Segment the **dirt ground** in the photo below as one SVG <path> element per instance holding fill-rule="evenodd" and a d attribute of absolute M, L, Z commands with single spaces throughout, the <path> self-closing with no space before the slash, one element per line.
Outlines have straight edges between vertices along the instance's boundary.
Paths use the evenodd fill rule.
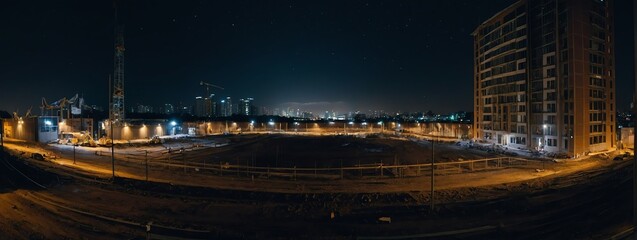
<path fill-rule="evenodd" d="M 95 156 L 95 149 L 76 149 L 77 163 L 72 162 L 72 149 L 67 146 L 47 146 L 13 142 L 6 145 L 14 155 L 28 156 L 32 152 L 53 152 L 60 157 L 46 161 L 10 157 L 9 161 L 27 175 L 44 184 L 46 189 L 35 187 L 13 171 L 2 172 L 0 182 L 0 231 L 13 238 L 84 239 L 144 239 L 144 225 L 150 221 L 156 226 L 152 232 L 159 238 L 174 237 L 202 239 L 286 239 L 293 238 L 316 239 L 349 239 L 364 236 L 394 236 L 452 231 L 482 227 L 492 230 L 478 234 L 476 238 L 518 238 L 527 234 L 532 239 L 596 238 L 610 224 L 623 224 L 627 216 L 623 216 L 627 163 L 595 156 L 575 161 L 549 162 L 541 172 L 534 168 L 510 168 L 469 173 L 436 176 L 435 210 L 430 210 L 430 177 L 345 179 L 334 181 L 308 181 L 284 179 L 252 179 L 246 176 L 219 175 L 187 169 L 156 166 L 150 168 L 149 182 L 144 181 L 144 165 L 136 159 L 117 162 L 117 182 L 110 179 L 110 156 Z M 255 155 L 264 159 L 273 152 L 275 161 L 278 144 L 281 164 L 288 164 L 285 159 L 307 156 L 312 160 L 329 162 L 334 155 L 374 158 L 381 156 L 409 160 L 408 154 L 427 150 L 427 144 L 408 141 L 367 138 L 363 139 L 335 136 L 318 140 L 314 137 L 265 135 L 261 136 L 242 136 L 216 137 L 210 148 L 193 148 L 186 154 L 196 160 L 213 154 L 221 158 Z M 469 149 L 465 151 L 453 144 L 436 144 L 437 154 L 447 155 L 450 161 L 459 156 L 472 157 L 493 156 L 488 153 Z M 158 151 L 168 148 L 192 147 L 192 141 L 180 140 L 166 143 L 162 146 L 132 146 L 116 148 L 119 152 L 138 153 L 140 149 L 152 147 Z M 595 219 L 607 219 L 607 224 L 581 229 Z M 543 219 L 563 220 L 547 229 Z M 567 234 L 558 230 L 570 222 L 576 223 Z M 392 224 L 380 222 L 379 217 L 390 217 Z M 212 144 L 209 140 L 197 140 L 197 144 Z M 577 220 L 563 219 L 569 216 L 579 216 Z M 595 196 L 582 198 L 583 193 Z M 607 212 L 602 216 L 596 216 L 600 212 Z M 330 153 L 320 154 L 322 150 Z"/>
<path fill-rule="evenodd" d="M 305 136 L 283 135 L 266 135 L 257 137 L 259 141 L 252 141 L 246 144 L 242 144 L 244 139 L 231 139 L 236 146 L 230 145 L 229 150 L 216 153 L 215 157 L 237 161 L 239 163 L 254 159 L 256 166 L 301 167 L 340 167 L 342 161 L 343 166 L 355 166 L 361 164 L 373 164 L 382 163 L 386 165 L 417 164 L 431 162 L 431 143 L 429 142 L 403 140 L 372 135 L 366 138 L 359 138 L 352 136 Z M 502 156 L 502 155 L 467 149 L 462 151 L 456 146 L 451 143 L 438 142 L 435 147 L 436 161 L 441 162 L 475 159 Z"/>

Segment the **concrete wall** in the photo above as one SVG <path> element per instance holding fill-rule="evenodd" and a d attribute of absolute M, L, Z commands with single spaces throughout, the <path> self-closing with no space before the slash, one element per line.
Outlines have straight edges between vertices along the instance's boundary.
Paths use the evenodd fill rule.
<path fill-rule="evenodd" d="M 72 119 L 65 119 L 61 122 L 59 124 L 59 129 L 60 133 L 65 132 L 79 132 L 84 131 L 92 134 L 94 129 L 93 128 L 93 119 L 87 118 L 76 118 Z"/>
<path fill-rule="evenodd" d="M 37 119 L 33 118 L 29 118 L 21 121 L 14 119 L 5 119 L 3 125 L 4 123 L 4 131 L 3 136 L 10 138 L 34 142 L 37 141 L 37 135 L 36 131 L 37 127 Z"/>
<path fill-rule="evenodd" d="M 123 126 L 113 126 L 114 139 L 119 140 L 146 139 L 158 136 L 181 134 L 187 134 L 193 136 L 202 136 L 229 133 L 286 132 L 300 132 L 333 134 L 350 133 L 377 133 L 381 131 L 390 132 L 398 131 L 429 136 L 436 136 L 461 139 L 462 138 L 472 138 L 471 129 L 471 124 L 451 123 L 375 123 L 359 123 L 343 121 L 323 122 L 252 122 L 213 121 L 209 122 L 189 122 L 179 123 L 174 126 L 169 122 L 162 123 L 134 125 L 130 124 Z M 103 133 L 110 137 L 110 129 L 107 122 L 100 123 Z"/>
<path fill-rule="evenodd" d="M 58 126 L 57 117 L 33 117 L 19 120 L 13 119 L 4 119 L 3 124 L 3 136 L 26 141 L 47 143 L 48 142 L 55 141 L 58 137 Z"/>
<path fill-rule="evenodd" d="M 155 136 L 163 136 L 167 134 L 166 131 L 167 127 L 166 124 L 152 124 L 146 125 L 147 124 L 137 125 L 130 125 L 126 124 L 125 126 L 113 126 L 113 138 L 116 140 L 124 140 L 143 139 L 147 139 L 151 138 Z M 106 136 L 110 138 L 110 128 L 108 123 L 104 123 L 105 130 Z"/>
<path fill-rule="evenodd" d="M 400 131 L 410 133 L 421 134 L 429 136 L 438 136 L 456 138 L 471 138 L 471 124 L 449 123 L 401 123 L 391 122 L 379 124 L 380 123 L 360 123 L 343 121 L 321 122 L 251 122 L 214 121 L 210 122 L 191 122 L 182 124 L 182 134 L 193 134 L 199 136 L 215 134 L 220 134 L 226 132 L 232 133 L 241 132 L 261 132 L 265 131 L 272 132 L 299 132 L 322 133 L 371 133 L 383 131 Z"/>

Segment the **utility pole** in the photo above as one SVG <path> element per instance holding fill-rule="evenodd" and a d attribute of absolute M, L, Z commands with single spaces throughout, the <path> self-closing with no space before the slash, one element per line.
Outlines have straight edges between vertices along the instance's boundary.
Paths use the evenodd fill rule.
<path fill-rule="evenodd" d="M 431 155 L 432 153 L 431 166 L 431 189 L 430 200 L 430 204 L 431 210 L 434 210 L 434 173 L 435 175 L 434 168 L 434 144 L 435 142 L 433 136 L 432 138 L 432 143 L 431 141 L 432 148 Z"/>
<path fill-rule="evenodd" d="M 145 166 L 146 178 L 146 182 L 148 182 L 148 150 L 145 150 L 145 160 L 146 168 Z"/>
<path fill-rule="evenodd" d="M 115 170 L 114 163 L 115 159 L 114 154 L 114 138 L 113 123 L 112 119 L 110 124 L 111 136 L 111 151 L 112 169 L 112 173 L 113 181 L 115 181 Z"/>

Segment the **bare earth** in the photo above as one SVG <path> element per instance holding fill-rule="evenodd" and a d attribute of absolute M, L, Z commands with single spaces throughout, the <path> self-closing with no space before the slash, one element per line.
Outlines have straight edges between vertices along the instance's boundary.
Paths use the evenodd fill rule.
<path fill-rule="evenodd" d="M 459 174 L 437 175 L 435 179 L 437 214 L 428 211 L 426 207 L 430 202 L 430 177 L 365 176 L 326 181 L 312 179 L 264 178 L 234 173 L 221 176 L 214 172 L 171 166 L 162 151 L 185 148 L 186 162 L 198 163 L 206 159 L 210 165 L 247 159 L 252 166 L 313 167 L 320 161 L 323 167 L 340 165 L 343 158 L 346 166 L 377 163 L 379 159 L 386 164 L 412 164 L 430 161 L 430 145 L 418 142 L 381 139 L 356 139 L 348 137 L 329 137 L 323 138 L 296 136 L 238 136 L 193 141 L 202 146 L 192 148 L 192 142 L 185 140 L 166 143 L 162 146 L 134 146 L 114 149 L 121 154 L 116 164 L 117 183 L 112 185 L 110 156 L 97 156 L 95 151 L 109 153 L 107 148 L 77 148 L 75 165 L 71 146 L 46 146 L 14 142 L 4 144 L 13 155 L 29 156 L 33 152 L 53 154 L 59 158 L 43 161 L 26 158 L 24 162 L 4 159 L 12 164 L 48 188 L 43 189 L 28 183 L 15 183 L 17 176 L 3 178 L 0 194 L 0 231 L 13 238 L 84 239 L 143 238 L 145 234 L 143 225 L 151 221 L 158 226 L 156 236 L 179 236 L 189 238 L 346 238 L 374 235 L 400 235 L 463 229 L 492 223 L 472 213 L 470 205 L 498 201 L 522 194 L 540 194 L 552 189 L 572 189 L 597 176 L 607 181 L 606 173 L 622 167 L 622 163 L 596 157 L 573 161 L 547 162 L 543 171 L 536 170 L 542 165 L 520 168 L 508 168 Z M 452 161 L 485 158 L 493 154 L 448 144 L 438 144 L 436 148 L 437 161 Z M 145 182 L 145 165 L 142 150 L 154 152 L 150 155 L 149 182 Z M 378 224 L 378 218 L 386 215 L 393 218 L 392 224 Z M 546 195 L 537 205 L 554 195 Z M 462 221 L 454 220 L 458 216 L 464 216 Z M 170 159 L 176 164 L 182 159 Z M 336 217 L 330 220 L 332 211 Z"/>

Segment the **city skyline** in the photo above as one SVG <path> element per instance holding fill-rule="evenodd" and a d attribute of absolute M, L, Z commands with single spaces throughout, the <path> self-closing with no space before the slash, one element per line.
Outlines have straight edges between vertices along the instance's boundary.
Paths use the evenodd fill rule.
<path fill-rule="evenodd" d="M 194 97 L 206 95 L 199 82 L 206 81 L 226 88 L 214 91 L 218 96 L 253 97 L 262 105 L 270 108 L 321 105 L 309 111 L 384 110 L 388 112 L 410 112 L 431 110 L 437 112 L 470 111 L 472 104 L 470 82 L 472 78 L 472 39 L 470 33 L 482 21 L 513 2 L 501 0 L 484 4 L 472 1 L 456 1 L 452 3 L 405 2 L 401 3 L 367 2 L 335 2 L 313 3 L 279 2 L 268 4 L 186 2 L 178 7 L 160 3 L 152 5 L 140 2 L 124 3 L 120 6 L 121 22 L 125 24 L 127 110 L 135 103 L 157 106 L 165 103 L 194 105 Z M 0 11 L 15 24 L 7 25 L 8 32 L 26 32 L 0 39 L 3 45 L 12 46 L 1 61 L 6 68 L 0 75 L 7 90 L 0 97 L 0 110 L 25 112 L 30 106 L 36 114 L 42 96 L 52 101 L 78 93 L 84 95 L 87 104 L 108 108 L 108 77 L 113 71 L 113 9 L 110 2 L 96 3 L 61 4 L 47 3 L 27 5 L 16 0 Z M 616 15 L 617 80 L 619 86 L 629 86 L 632 75 L 631 42 L 632 29 L 627 24 L 630 14 L 619 0 Z M 626 109 L 632 97 L 631 87 L 617 88 L 617 109 Z M 12 7 L 32 10 L 18 14 L 10 11 Z M 71 11 L 78 14 L 62 17 Z M 349 12 L 357 12 L 355 17 L 350 17 Z M 448 16 L 464 16 L 456 19 Z"/>

